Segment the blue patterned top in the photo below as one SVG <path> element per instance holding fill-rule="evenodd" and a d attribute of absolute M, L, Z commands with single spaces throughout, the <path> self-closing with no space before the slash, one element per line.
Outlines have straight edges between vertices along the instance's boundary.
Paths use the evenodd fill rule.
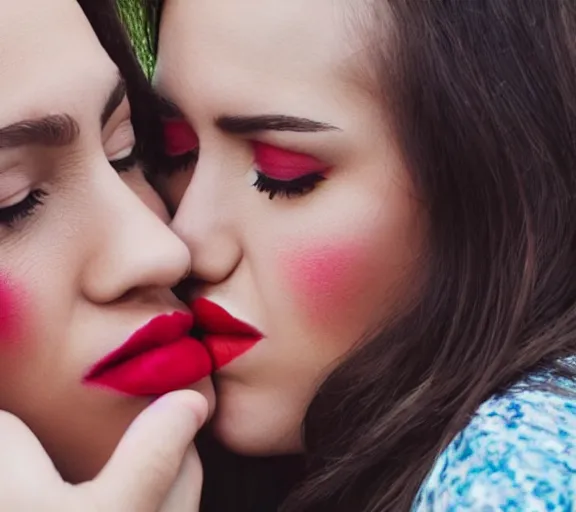
<path fill-rule="evenodd" d="M 457 512 L 464 511 L 487 512 L 576 512 L 576 395 L 570 396 L 570 391 L 576 392 L 576 383 L 568 383 L 565 387 L 567 394 L 541 390 L 531 390 L 524 386 L 517 386 L 504 395 L 491 398 L 480 407 L 466 428 L 462 430 L 439 456 L 420 490 L 412 508 L 412 512 Z"/>

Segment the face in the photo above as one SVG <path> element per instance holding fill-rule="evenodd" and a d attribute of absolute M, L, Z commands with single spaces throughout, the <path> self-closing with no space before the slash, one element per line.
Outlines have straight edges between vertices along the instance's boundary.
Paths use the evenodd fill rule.
<path fill-rule="evenodd" d="M 197 286 L 193 290 L 195 314 L 219 370 L 216 375 L 218 406 L 213 425 L 216 435 L 233 450 L 248 454 L 290 453 L 301 450 L 300 429 L 307 407 L 323 379 L 369 331 L 398 312 L 413 292 L 414 275 L 418 275 L 423 233 L 421 209 L 395 143 L 385 105 L 371 93 L 371 84 L 364 81 L 358 63 L 365 57 L 361 37 L 355 38 L 349 22 L 352 11 L 329 0 L 247 0 L 166 0 L 162 20 L 156 86 L 162 95 L 181 110 L 182 121 L 176 112 L 167 112 L 165 132 L 170 174 L 158 184 L 174 212 L 173 228 L 189 247 Z M 184 172 L 176 167 L 188 163 Z"/>
<path fill-rule="evenodd" d="M 166 227 L 167 212 L 135 164 L 134 135 L 130 121 L 130 109 L 118 71 L 99 44 L 75 0 L 22 0 L 3 4 L 0 27 L 0 408 L 19 415 L 39 437 L 65 478 L 75 481 L 91 478 L 100 469 L 131 420 L 150 402 L 151 398 L 171 388 L 184 387 L 205 375 L 206 368 L 185 369 L 179 361 L 210 359 L 185 337 L 190 321 L 186 308 L 169 291 L 189 269 L 188 248 Z M 211 398 L 211 384 L 205 379 L 194 386 Z M 174 370 L 163 380 L 152 375 L 154 370 Z"/>

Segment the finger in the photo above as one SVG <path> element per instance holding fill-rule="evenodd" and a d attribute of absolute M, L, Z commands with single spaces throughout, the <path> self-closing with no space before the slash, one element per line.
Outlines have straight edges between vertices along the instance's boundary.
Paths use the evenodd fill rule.
<path fill-rule="evenodd" d="M 143 412 L 133 423 L 121 441 L 112 457 L 99 476 L 90 484 L 94 498 L 98 501 L 103 510 L 149 512 L 157 512 L 176 479 L 187 450 L 198 430 L 206 419 L 208 409 L 206 399 L 194 391 L 177 391 L 161 397 Z"/>
<path fill-rule="evenodd" d="M 176 480 L 169 492 L 159 512 L 198 512 L 200 505 L 200 501 L 202 486 L 202 468 L 200 459 L 194 445 L 191 445 L 187 451 Z"/>
<path fill-rule="evenodd" d="M 20 479 L 24 482 L 54 480 L 62 481 L 53 464 L 40 442 L 27 425 L 15 416 L 0 410 L 0 481 L 6 482 L 8 479 L 15 482 Z"/>
<path fill-rule="evenodd" d="M 20 420 L 12 415 L 0 410 L 0 481 L 2 485 L 2 491 L 0 495 L 0 510 L 47 510 L 59 501 L 57 497 L 59 492 L 63 491 L 65 485 L 50 459 L 39 441 L 29 428 Z"/>

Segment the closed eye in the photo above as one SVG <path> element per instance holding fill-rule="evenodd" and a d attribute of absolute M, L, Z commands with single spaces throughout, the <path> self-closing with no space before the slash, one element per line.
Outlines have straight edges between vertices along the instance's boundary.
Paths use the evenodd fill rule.
<path fill-rule="evenodd" d="M 326 179 L 324 175 L 328 170 L 329 166 L 315 157 L 305 154 L 288 150 L 260 142 L 253 142 L 257 178 L 253 185 L 259 192 L 267 193 L 270 200 L 276 196 L 289 198 L 302 196 L 312 191 L 322 181 Z"/>
<path fill-rule="evenodd" d="M 318 184 L 326 178 L 320 174 L 315 173 L 306 175 L 289 181 L 282 181 L 271 178 L 261 172 L 257 171 L 257 178 L 253 185 L 259 192 L 267 193 L 271 201 L 276 196 L 290 198 L 303 196 L 315 189 Z"/>
<path fill-rule="evenodd" d="M 155 164 L 157 173 L 167 175 L 185 170 L 196 163 L 199 155 L 199 140 L 195 132 L 189 124 L 184 120 L 180 118 L 168 118 L 163 121 L 163 131 L 164 141 L 162 149 Z"/>

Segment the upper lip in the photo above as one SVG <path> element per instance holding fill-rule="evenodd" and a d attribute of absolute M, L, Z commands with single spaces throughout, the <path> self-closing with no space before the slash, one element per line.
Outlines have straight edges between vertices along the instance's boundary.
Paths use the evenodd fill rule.
<path fill-rule="evenodd" d="M 264 335 L 254 327 L 234 317 L 223 308 L 208 299 L 202 298 L 198 298 L 193 301 L 191 307 L 193 311 L 195 320 L 194 327 L 194 331 L 199 330 L 200 334 L 210 334 L 236 336 L 244 338 L 247 337 L 261 339 Z"/>
<path fill-rule="evenodd" d="M 153 349 L 176 342 L 187 336 L 194 322 L 194 318 L 191 314 L 179 311 L 169 314 L 159 315 L 134 332 L 130 338 L 122 345 L 109 353 L 99 361 L 89 370 L 84 379 L 88 381 L 96 379 L 111 368 L 119 365 L 135 357 Z"/>

